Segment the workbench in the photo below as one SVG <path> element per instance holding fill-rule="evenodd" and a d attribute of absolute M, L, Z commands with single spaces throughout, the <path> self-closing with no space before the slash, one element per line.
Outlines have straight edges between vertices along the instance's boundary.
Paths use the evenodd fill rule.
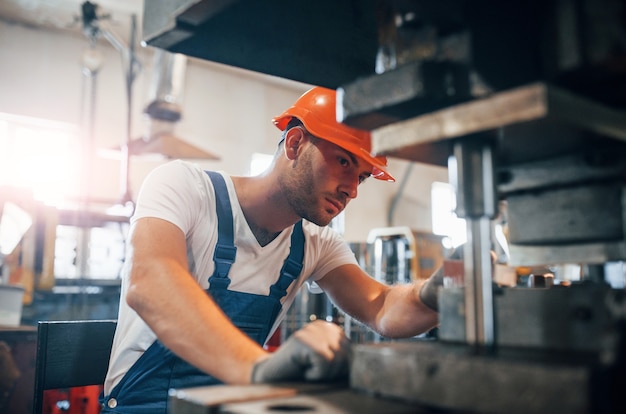
<path fill-rule="evenodd" d="M 318 384 L 310 383 L 290 383 L 270 385 L 264 384 L 244 386 L 212 386 L 175 390 L 170 390 L 170 403 L 168 412 L 172 414 L 255 413 L 297 412 L 335 414 L 362 413 L 412 413 L 416 414 L 436 412 L 425 407 L 421 407 L 394 399 L 384 399 L 349 389 L 347 382 Z"/>

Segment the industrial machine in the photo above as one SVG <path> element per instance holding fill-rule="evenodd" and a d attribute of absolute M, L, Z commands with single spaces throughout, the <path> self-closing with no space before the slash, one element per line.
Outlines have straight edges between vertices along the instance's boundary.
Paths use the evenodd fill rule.
<path fill-rule="evenodd" d="M 622 271 L 622 288 L 610 287 L 605 278 L 608 263 L 626 261 L 626 3 L 619 0 L 562 0 L 511 2 L 480 0 L 405 1 L 401 0 L 323 1 L 153 1 L 145 4 L 144 39 L 151 46 L 338 90 L 338 118 L 347 124 L 372 130 L 374 152 L 413 161 L 447 167 L 457 192 L 458 214 L 468 222 L 468 240 L 464 248 L 464 285 L 442 289 L 440 300 L 440 338 L 436 341 L 365 344 L 357 347 L 349 385 L 356 391 L 452 412 L 527 413 L 617 413 L 626 411 L 626 403 L 619 392 L 626 386 L 626 305 Z M 572 263 L 583 265 L 582 279 L 569 285 L 498 287 L 492 283 L 490 250 L 493 246 L 490 223 L 499 215 L 502 202 L 506 203 L 511 266 L 550 266 Z"/>

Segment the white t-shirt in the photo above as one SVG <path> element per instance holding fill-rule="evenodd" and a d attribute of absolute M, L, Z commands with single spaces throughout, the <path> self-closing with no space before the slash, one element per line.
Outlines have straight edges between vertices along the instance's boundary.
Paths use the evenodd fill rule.
<path fill-rule="evenodd" d="M 154 217 L 164 219 L 178 226 L 186 236 L 189 271 L 204 290 L 209 286 L 208 279 L 214 272 L 213 252 L 217 241 L 217 220 L 213 185 L 204 170 L 192 163 L 176 160 L 158 167 L 147 176 L 139 193 L 135 212 L 131 220 L 131 234 L 137 219 L 145 217 Z M 289 252 L 292 227 L 286 229 L 268 245 L 261 247 L 249 228 L 242 211 L 230 176 L 222 173 L 227 186 L 234 218 L 234 241 L 237 248 L 236 260 L 229 271 L 230 285 L 227 289 L 263 295 L 268 295 L 270 286 L 278 279 L 281 267 Z M 344 264 L 357 264 L 354 254 L 340 236 L 331 228 L 318 226 L 305 220 L 303 224 L 305 239 L 305 249 L 303 269 L 299 277 L 290 287 L 286 296 L 282 300 L 283 308 L 270 332 L 275 331 L 293 300 L 298 290 L 304 283 L 318 280 L 332 270 Z M 122 271 L 122 287 L 117 329 L 113 345 L 110 364 L 104 391 L 106 396 L 135 362 L 156 339 L 155 334 L 127 304 L 124 299 L 128 286 L 128 274 L 132 253 L 129 246 L 126 262 Z"/>

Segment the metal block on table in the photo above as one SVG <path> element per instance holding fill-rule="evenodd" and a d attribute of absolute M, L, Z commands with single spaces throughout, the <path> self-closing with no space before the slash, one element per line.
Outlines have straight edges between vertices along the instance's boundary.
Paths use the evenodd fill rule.
<path fill-rule="evenodd" d="M 626 172 L 626 150 L 624 146 L 598 139 L 595 146 L 580 152 L 547 160 L 543 160 L 502 167 L 498 171 L 499 183 L 498 188 L 502 197 L 506 198 L 510 248 L 511 254 L 509 264 L 523 266 L 556 263 L 602 263 L 626 258 L 624 247 L 625 235 L 626 200 L 624 188 L 624 179 Z"/>
<path fill-rule="evenodd" d="M 601 352 L 610 342 L 611 337 L 620 333 L 616 330 L 617 318 L 611 314 L 610 304 L 616 302 L 619 292 L 606 286 L 589 283 L 575 284 L 570 287 L 534 288 L 506 288 L 496 289 L 494 293 L 494 306 L 496 341 L 496 346 L 502 346 L 539 349 L 566 352 Z M 444 288 L 440 296 L 440 318 L 439 337 L 441 341 L 463 343 L 465 339 L 464 295 L 463 288 Z"/>
<path fill-rule="evenodd" d="M 356 347 L 350 378 L 352 389 L 390 398 L 397 398 L 405 401 L 446 410 L 479 413 L 507 413 L 511 414 L 550 413 L 586 414 L 611 411 L 593 411 L 608 400 L 609 387 L 603 388 L 602 371 L 594 361 L 571 358 L 563 354 L 534 353 L 500 350 L 496 353 L 480 353 L 473 347 L 435 342 L 360 345 Z"/>

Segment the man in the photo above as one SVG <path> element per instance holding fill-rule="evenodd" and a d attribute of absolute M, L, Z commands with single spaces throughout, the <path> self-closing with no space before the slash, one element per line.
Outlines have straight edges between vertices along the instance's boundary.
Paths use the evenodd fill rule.
<path fill-rule="evenodd" d="M 104 390 L 104 412 L 135 413 L 166 413 L 167 389 L 223 383 L 234 384 L 295 380 L 330 380 L 346 375 L 350 351 L 349 341 L 338 326 L 320 320 L 303 327 L 272 354 L 263 349 L 263 344 L 277 327 L 299 288 L 306 282 L 316 282 L 340 308 L 386 337 L 411 337 L 437 325 L 435 283 L 388 287 L 376 281 L 360 268 L 347 244 L 328 225 L 357 194 L 358 186 L 369 177 L 392 181 L 384 158 L 370 155 L 370 134 L 336 122 L 334 90 L 313 87 L 273 122 L 284 133 L 270 168 L 258 177 L 240 177 L 204 171 L 189 163 L 176 160 L 154 170 L 144 181 L 131 222 L 130 242 L 123 275 L 121 303 L 109 369 Z"/>

